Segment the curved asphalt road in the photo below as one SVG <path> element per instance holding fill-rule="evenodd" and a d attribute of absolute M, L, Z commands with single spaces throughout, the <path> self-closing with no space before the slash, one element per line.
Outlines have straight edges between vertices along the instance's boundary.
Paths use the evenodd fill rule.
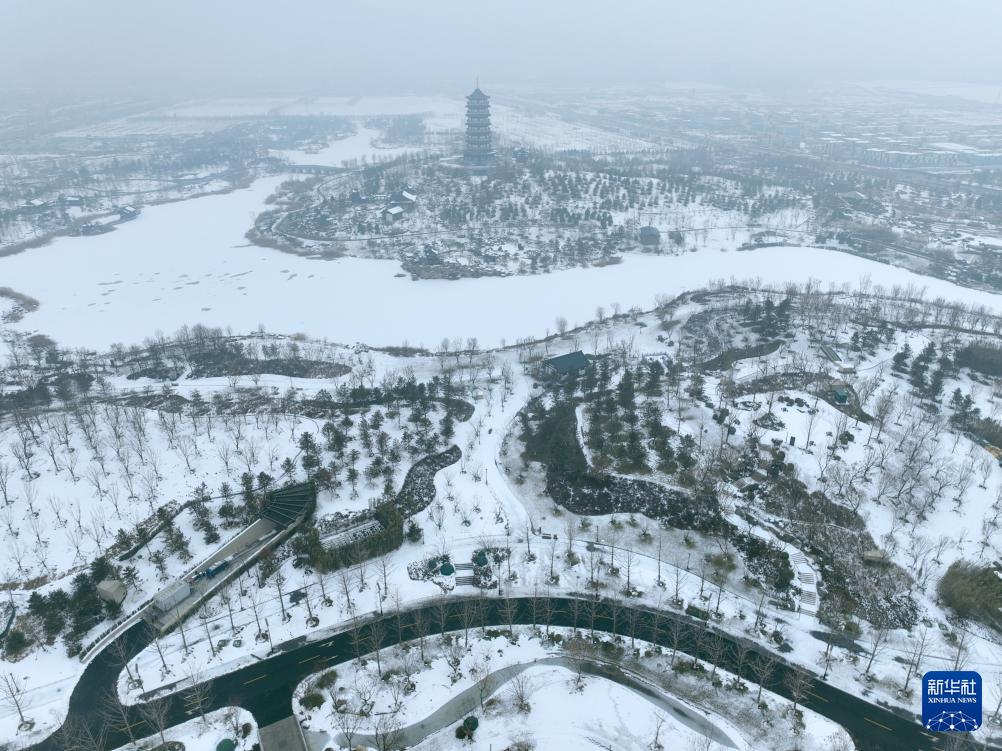
<path fill-rule="evenodd" d="M 706 624 L 679 613 L 625 606 L 621 603 L 564 597 L 512 598 L 511 624 L 543 624 L 544 613 L 552 626 L 576 627 L 584 632 L 609 632 L 652 642 L 670 649 L 677 633 L 677 650 L 709 660 L 712 652 L 718 665 L 789 699 L 797 677 L 807 677 L 800 703 L 846 728 L 862 751 L 899 751 L 943 748 L 944 734 L 926 732 L 915 715 L 874 705 L 789 665 L 777 662 L 774 655 L 749 642 L 711 630 Z M 303 638 L 281 645 L 273 656 L 213 680 L 209 710 L 234 705 L 248 709 L 262 727 L 292 715 L 291 696 L 298 682 L 321 669 L 352 660 L 358 643 L 364 653 L 374 650 L 372 622 L 360 625 L 357 636 L 350 630 L 321 641 L 305 644 Z M 452 598 L 417 609 L 380 618 L 383 648 L 417 637 L 414 613 L 421 613 L 432 636 L 447 630 L 463 630 L 462 602 L 482 602 L 476 627 L 506 625 L 509 617 L 498 598 Z M 112 749 L 130 742 L 124 730 L 106 723 L 99 712 L 101 697 L 113 692 L 122 664 L 107 648 L 88 665 L 70 697 L 69 713 L 73 720 L 88 724 L 95 734 L 103 733 L 105 748 Z M 182 692 L 167 698 L 167 725 L 189 720 L 194 715 L 185 704 L 186 694 Z M 135 655 L 148 643 L 143 624 L 135 626 L 120 637 L 128 655 Z M 144 718 L 139 707 L 127 708 L 133 734 L 137 739 L 157 732 Z M 33 748 L 48 751 L 76 749 L 58 733 Z M 719 639 L 723 649 L 714 649 L 713 640 Z"/>

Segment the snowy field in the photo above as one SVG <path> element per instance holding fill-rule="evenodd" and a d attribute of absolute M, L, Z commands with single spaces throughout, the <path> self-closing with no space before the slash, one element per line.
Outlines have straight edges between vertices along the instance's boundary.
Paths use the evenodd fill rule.
<path fill-rule="evenodd" d="M 589 150 L 596 153 L 604 153 L 628 151 L 642 151 L 655 148 L 656 144 L 610 131 L 581 124 L 568 122 L 554 115 L 529 115 L 507 106 L 492 106 L 492 125 L 502 136 L 546 149 L 561 150 Z"/>
<path fill-rule="evenodd" d="M 219 131 L 232 126 L 233 122 L 222 118 L 192 118 L 176 119 L 165 116 L 133 116 L 92 124 L 61 132 L 57 136 L 64 138 L 100 138 L 150 136 L 166 137 L 184 135 L 196 135 Z"/>
<path fill-rule="evenodd" d="M 232 98 L 187 102 L 142 114 L 89 125 L 62 132 L 60 136 L 78 138 L 147 135 L 163 136 L 213 132 L 230 126 L 236 121 L 268 117 L 311 116 L 347 117 L 360 119 L 406 115 L 421 115 L 429 132 L 460 130 L 463 126 L 465 106 L 464 96 L 396 96 L 392 97 L 321 97 L 309 99 L 257 98 Z M 514 107 L 493 103 L 493 125 L 498 133 L 511 139 L 550 149 L 590 149 L 600 153 L 653 149 L 655 144 L 599 128 L 568 122 L 554 114 L 527 114 Z M 336 162 L 314 162 L 307 163 L 340 164 Z"/>
<path fill-rule="evenodd" d="M 17 326 L 46 333 L 63 345 L 103 348 L 114 342 L 137 343 L 158 330 L 172 332 L 184 324 L 202 323 L 247 333 L 262 324 L 270 331 L 299 332 L 348 343 L 359 341 L 374 345 L 422 344 L 433 348 L 444 336 L 478 337 L 482 344 L 491 345 L 529 335 L 544 335 L 559 315 L 574 325 L 593 319 L 596 306 L 651 307 L 656 296 L 701 287 L 713 280 L 757 280 L 763 283 L 822 279 L 836 286 L 870 278 L 873 284 L 924 287 L 927 295 L 1000 308 L 998 296 L 838 252 L 807 248 L 773 248 L 724 254 L 711 247 L 681 256 L 627 256 L 622 264 L 599 269 L 575 269 L 539 276 L 413 282 L 401 276 L 398 262 L 348 258 L 331 261 L 307 259 L 249 245 L 243 236 L 282 177 L 262 179 L 247 189 L 147 209 L 139 219 L 100 237 L 64 237 L 46 247 L 0 259 L 0 277 L 4 285 L 42 301 L 41 307 Z"/>
<path fill-rule="evenodd" d="M 225 118 L 260 117 L 268 115 L 369 117 L 381 115 L 430 114 L 454 114 L 457 118 L 462 116 L 464 102 L 460 97 L 453 98 L 430 96 L 400 96 L 378 97 L 324 97 L 300 99 L 283 98 L 227 98 L 185 103 L 162 110 L 160 114 L 188 118 Z"/>

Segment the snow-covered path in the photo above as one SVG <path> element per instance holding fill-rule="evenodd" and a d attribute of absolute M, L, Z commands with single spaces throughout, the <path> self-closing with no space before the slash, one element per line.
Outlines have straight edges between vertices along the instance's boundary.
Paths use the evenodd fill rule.
<path fill-rule="evenodd" d="M 414 747 L 427 738 L 477 710 L 481 704 L 481 684 L 486 688 L 483 699 L 496 694 L 517 675 L 531 668 L 554 666 L 576 672 L 577 666 L 568 657 L 556 656 L 506 666 L 481 679 L 478 683 L 466 688 L 425 718 L 400 730 L 400 747 Z M 614 682 L 629 689 L 644 701 L 664 711 L 676 721 L 725 748 L 743 748 L 744 744 L 739 744 L 710 720 L 695 714 L 693 710 L 669 695 L 649 687 L 636 678 L 618 669 L 611 669 L 598 662 L 586 660 L 582 666 L 583 672 Z M 378 748 L 375 737 L 367 735 L 355 735 L 354 741 Z M 345 737 L 339 736 L 338 741 L 344 746 Z"/>

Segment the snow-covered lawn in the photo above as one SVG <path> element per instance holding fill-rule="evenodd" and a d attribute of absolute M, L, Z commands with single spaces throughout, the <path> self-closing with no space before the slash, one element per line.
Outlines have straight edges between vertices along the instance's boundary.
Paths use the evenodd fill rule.
<path fill-rule="evenodd" d="M 116 751 L 157 748 L 164 740 L 182 743 L 185 751 L 215 751 L 219 743 L 226 739 L 234 741 L 237 751 L 247 751 L 255 747 L 259 740 L 258 728 L 254 717 L 244 709 L 237 707 L 229 707 L 206 713 L 204 718 L 198 717 L 181 724 L 165 729 L 162 738 L 160 734 L 137 740 L 136 744 L 129 744 Z"/>

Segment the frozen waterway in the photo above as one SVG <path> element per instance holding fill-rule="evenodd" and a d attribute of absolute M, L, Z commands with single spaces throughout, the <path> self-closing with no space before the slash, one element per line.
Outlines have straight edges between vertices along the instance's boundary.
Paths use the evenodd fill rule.
<path fill-rule="evenodd" d="M 419 149 L 405 147 L 379 148 L 373 145 L 373 141 L 380 135 L 379 131 L 359 126 L 356 133 L 346 138 L 334 140 L 326 147 L 314 152 L 295 150 L 272 150 L 273 155 L 287 158 L 291 164 L 302 165 L 342 166 L 343 161 L 367 158 L 390 158 Z"/>
<path fill-rule="evenodd" d="M 483 346 L 547 332 L 561 315 L 573 325 L 594 318 L 596 306 L 652 306 L 658 293 L 676 294 L 720 278 L 778 283 L 813 279 L 854 284 L 868 276 L 874 284 L 925 286 L 927 295 L 1002 309 L 1002 298 L 843 253 L 807 248 L 771 248 L 739 253 L 707 249 L 677 257 L 630 255 L 618 266 L 569 270 L 538 276 L 414 282 L 400 274 L 397 262 L 346 258 L 333 261 L 312 260 L 248 245 L 243 235 L 281 178 L 266 178 L 233 193 L 150 207 L 137 219 L 104 236 L 61 238 L 49 246 L 0 259 L 0 283 L 39 300 L 42 306 L 17 325 L 24 329 L 44 332 L 65 346 L 105 347 L 114 342 L 135 343 L 159 330 L 170 334 L 183 324 L 202 323 L 248 333 L 261 325 L 274 332 L 300 332 L 348 343 L 435 345 L 445 337 L 477 337 Z"/>

